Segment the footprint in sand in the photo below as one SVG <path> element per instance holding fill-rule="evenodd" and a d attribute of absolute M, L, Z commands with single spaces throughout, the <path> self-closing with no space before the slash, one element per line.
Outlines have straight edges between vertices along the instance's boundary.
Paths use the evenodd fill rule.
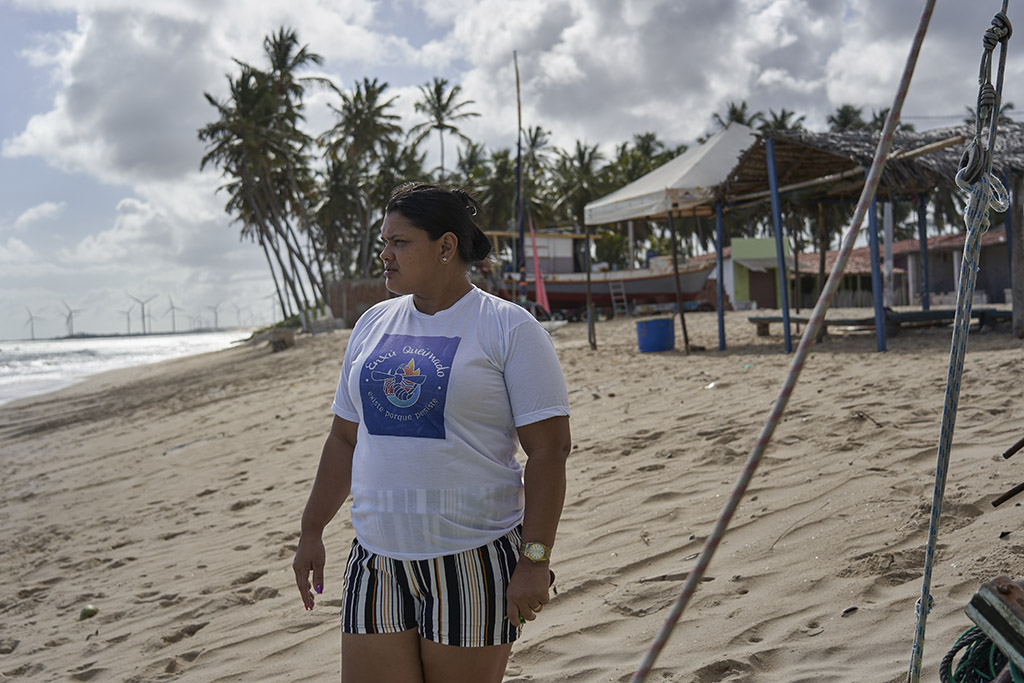
<path fill-rule="evenodd" d="M 257 571 L 251 571 L 234 580 L 231 585 L 236 586 L 244 585 L 255 581 L 268 573 L 267 570 L 259 570 Z"/>
<path fill-rule="evenodd" d="M 167 645 L 179 642 L 185 638 L 194 636 L 199 631 L 209 624 L 209 622 L 200 622 L 185 626 L 167 635 L 161 637 L 161 641 L 163 645 Z"/>

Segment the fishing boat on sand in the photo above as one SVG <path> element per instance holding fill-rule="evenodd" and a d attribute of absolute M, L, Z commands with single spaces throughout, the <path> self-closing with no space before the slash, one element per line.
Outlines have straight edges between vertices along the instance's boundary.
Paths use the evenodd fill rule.
<path fill-rule="evenodd" d="M 572 317 L 586 306 L 587 274 L 580 265 L 585 235 L 550 233 L 535 235 L 537 260 L 551 315 Z M 648 259 L 647 267 L 629 270 L 605 269 L 598 263 L 590 274 L 591 299 L 596 307 L 612 310 L 617 300 L 629 310 L 639 306 L 655 304 L 674 304 L 676 300 L 676 279 L 671 256 L 653 256 Z M 702 260 L 680 263 L 678 277 L 681 296 L 687 308 L 712 310 L 713 304 L 700 298 L 714 266 L 714 261 Z M 509 267 L 500 273 L 484 273 L 493 292 L 514 302 L 519 298 L 519 275 Z M 526 294 L 527 300 L 537 305 L 537 280 L 532 259 L 527 258 Z M 514 237 L 513 233 L 490 233 L 493 240 Z"/>

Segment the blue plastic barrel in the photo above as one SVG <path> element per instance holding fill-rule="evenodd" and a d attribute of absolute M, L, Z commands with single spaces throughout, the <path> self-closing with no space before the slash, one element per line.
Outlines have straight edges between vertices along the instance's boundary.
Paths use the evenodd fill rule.
<path fill-rule="evenodd" d="M 674 320 L 669 318 L 637 321 L 637 334 L 639 349 L 641 353 L 665 351 L 674 349 Z"/>

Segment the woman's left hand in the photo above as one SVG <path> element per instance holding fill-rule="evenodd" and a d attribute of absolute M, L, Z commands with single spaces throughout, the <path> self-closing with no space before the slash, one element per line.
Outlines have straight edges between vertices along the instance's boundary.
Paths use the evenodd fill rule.
<path fill-rule="evenodd" d="M 506 603 L 507 617 L 516 625 L 523 621 L 533 621 L 550 600 L 549 589 L 551 581 L 548 562 L 535 563 L 522 557 L 517 564 L 506 592 L 507 599 Z"/>

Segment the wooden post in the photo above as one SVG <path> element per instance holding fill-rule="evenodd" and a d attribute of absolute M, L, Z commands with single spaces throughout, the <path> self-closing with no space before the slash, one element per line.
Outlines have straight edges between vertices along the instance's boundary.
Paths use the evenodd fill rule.
<path fill-rule="evenodd" d="M 893 204 L 891 196 L 889 200 L 883 203 L 884 252 L 883 271 L 883 304 L 888 309 L 894 305 L 893 260 L 893 239 L 894 229 Z"/>
<path fill-rule="evenodd" d="M 920 253 L 920 293 L 922 310 L 926 311 L 930 310 L 930 288 L 928 262 L 927 219 L 927 205 L 928 199 L 927 195 L 921 195 L 919 199 L 918 212 L 918 230 Z"/>
<path fill-rule="evenodd" d="M 584 260 L 586 271 L 586 295 L 585 299 L 587 315 L 588 333 L 588 340 L 591 350 L 597 350 L 596 331 L 594 309 L 592 302 L 591 285 L 591 276 L 592 270 L 591 255 L 591 237 L 590 224 L 585 224 L 585 251 Z"/>
<path fill-rule="evenodd" d="M 633 220 L 627 221 L 628 245 L 628 257 L 629 261 L 628 270 L 634 270 L 636 257 L 635 250 L 635 245 L 634 224 Z"/>
<path fill-rule="evenodd" d="M 882 298 L 882 277 L 880 264 L 878 232 L 877 199 L 873 199 L 869 209 L 869 244 L 871 267 L 871 281 L 876 333 L 876 344 L 878 353 L 887 351 L 886 344 L 885 316 Z"/>
<path fill-rule="evenodd" d="M 783 319 L 784 335 L 784 344 L 786 352 L 790 353 L 793 349 L 790 326 L 788 286 L 788 277 L 784 257 L 780 199 L 774 150 L 774 139 L 769 137 L 766 141 L 766 159 L 771 197 L 771 202 L 776 248 L 779 292 L 781 297 L 781 310 Z"/>
<path fill-rule="evenodd" d="M 715 204 L 716 228 L 716 256 L 717 276 L 716 291 L 718 324 L 719 350 L 726 351 L 726 341 L 724 315 L 724 261 L 723 257 L 724 243 L 724 231 L 723 208 L 721 202 Z"/>
<path fill-rule="evenodd" d="M 1011 239 L 1012 245 L 1012 267 L 1011 271 L 1012 307 L 1012 333 L 1018 338 L 1024 339 L 1024 176 L 1014 173 L 1012 183 L 1012 227 L 1013 235 Z"/>
<path fill-rule="evenodd" d="M 825 224 L 824 207 L 822 202 L 818 202 L 818 235 L 819 257 L 818 271 L 816 285 L 817 293 L 817 297 L 820 298 L 826 281 L 826 253 L 828 249 L 827 237 Z M 817 343 L 822 343 L 825 331 L 825 325 L 821 325 L 816 338 Z M 840 290 L 842 287 L 842 278 L 840 281 Z"/>
<path fill-rule="evenodd" d="M 672 211 L 668 211 L 668 223 L 671 235 L 672 253 L 673 267 L 676 295 L 677 307 L 680 318 L 684 344 L 684 351 L 688 354 L 690 350 L 688 335 L 685 319 L 684 309 L 679 276 L 678 249 L 676 230 L 674 224 Z"/>

